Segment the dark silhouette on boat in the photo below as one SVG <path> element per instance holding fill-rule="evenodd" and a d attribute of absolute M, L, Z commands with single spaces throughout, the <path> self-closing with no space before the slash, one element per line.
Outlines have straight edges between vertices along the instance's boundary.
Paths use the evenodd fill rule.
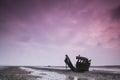
<path fill-rule="evenodd" d="M 81 57 L 80 55 L 78 56 L 76 56 L 77 62 L 76 63 L 76 67 L 74 67 L 69 57 L 67 56 L 69 55 L 64 55 L 66 56 L 64 62 L 65 60 L 66 65 L 68 65 L 68 66 L 72 71 L 79 72 L 89 71 L 90 63 L 91 65 L 91 60 L 89 60 L 85 57 Z"/>

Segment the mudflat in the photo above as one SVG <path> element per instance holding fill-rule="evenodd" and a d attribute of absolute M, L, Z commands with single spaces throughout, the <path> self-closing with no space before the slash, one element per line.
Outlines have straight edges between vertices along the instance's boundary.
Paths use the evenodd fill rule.
<path fill-rule="evenodd" d="M 30 72 L 28 72 L 19 68 L 20 67 L 5 67 L 7 68 L 0 69 L 0 80 L 35 80 L 39 77 L 40 79 L 40 76 L 34 76 L 30 75 L 29 76 Z"/>
<path fill-rule="evenodd" d="M 120 80 L 120 74 L 118 73 L 111 73 L 104 71 L 92 71 L 81 73 L 75 72 L 68 70 L 69 71 L 63 70 L 56 70 L 46 69 L 31 67 L 24 67 L 19 66 L 15 67 L 9 67 L 1 69 L 0 70 L 0 80 Z"/>

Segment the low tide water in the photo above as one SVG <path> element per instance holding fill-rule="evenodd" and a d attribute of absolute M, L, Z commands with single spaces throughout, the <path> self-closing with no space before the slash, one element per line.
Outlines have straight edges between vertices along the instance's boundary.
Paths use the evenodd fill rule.
<path fill-rule="evenodd" d="M 31 68 L 21 67 L 20 66 L 21 69 L 31 72 L 31 74 L 29 75 L 38 76 L 42 78 L 37 78 L 37 80 L 96 80 L 94 78 L 90 77 L 86 77 L 82 76 L 84 77 L 73 76 L 62 74 L 61 74 L 54 72 L 43 70 L 36 70 Z"/>
<path fill-rule="evenodd" d="M 89 71 L 96 71 L 94 70 L 101 71 L 106 71 L 112 73 L 120 73 L 120 68 L 116 68 L 112 67 L 114 68 L 110 67 L 111 68 L 103 67 L 91 67 L 90 66 Z M 39 68 L 46 68 L 53 69 L 64 70 L 68 69 L 66 70 L 70 70 L 70 68 L 66 67 L 68 68 L 64 67 L 56 66 L 58 67 L 54 66 L 51 66 L 53 67 L 36 67 Z"/>
<path fill-rule="evenodd" d="M 102 75 L 98 73 L 96 74 L 92 74 L 88 72 L 84 73 L 81 73 L 77 75 L 77 74 L 73 72 L 69 73 L 65 74 L 67 73 L 63 73 L 61 74 L 53 71 L 38 69 L 36 69 L 29 67 L 19 67 L 20 69 L 25 70 L 29 72 L 29 75 L 32 75 L 37 77 L 37 79 L 35 80 L 120 80 L 120 79 L 119 75 L 111 74 L 113 75 L 105 75 L 105 77 L 103 73 Z M 120 69 L 118 68 L 90 68 L 91 71 L 98 70 L 102 72 L 103 71 L 109 71 L 113 73 L 119 73 L 120 71 Z M 42 67 L 44 68 L 55 69 L 66 70 L 66 68 L 64 67 Z M 3 69 L 8 67 L 2 67 L 4 66 L 0 67 L 0 69 Z M 38 66 L 36 67 L 38 68 Z M 40 66 L 39 68 L 41 68 Z"/>

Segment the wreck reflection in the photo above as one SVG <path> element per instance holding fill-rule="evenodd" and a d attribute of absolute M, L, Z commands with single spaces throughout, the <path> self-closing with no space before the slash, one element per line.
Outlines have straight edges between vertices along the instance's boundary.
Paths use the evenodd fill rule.
<path fill-rule="evenodd" d="M 82 78 L 70 76 L 66 76 L 66 80 L 90 80 L 86 78 Z"/>

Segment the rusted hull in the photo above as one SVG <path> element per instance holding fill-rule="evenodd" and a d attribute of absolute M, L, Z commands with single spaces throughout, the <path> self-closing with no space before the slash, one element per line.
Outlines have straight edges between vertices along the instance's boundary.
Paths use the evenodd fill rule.
<path fill-rule="evenodd" d="M 89 61 L 87 62 L 76 62 L 76 67 L 74 67 L 69 57 L 66 55 L 66 57 L 64 61 L 65 61 L 65 62 L 72 71 L 79 72 L 89 71 L 89 68 L 91 63 Z"/>
<path fill-rule="evenodd" d="M 79 72 L 89 71 L 90 63 L 84 64 L 86 63 L 81 63 L 78 65 L 76 65 L 76 71 Z"/>
<path fill-rule="evenodd" d="M 64 61 L 65 61 L 65 62 L 72 71 L 76 71 L 76 70 L 68 56 L 67 56 Z"/>

